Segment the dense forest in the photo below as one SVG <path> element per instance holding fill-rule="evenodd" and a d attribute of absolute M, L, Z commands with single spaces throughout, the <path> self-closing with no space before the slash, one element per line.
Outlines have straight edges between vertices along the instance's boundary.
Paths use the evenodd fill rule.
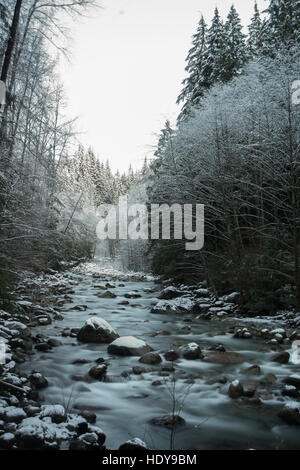
<path fill-rule="evenodd" d="M 225 21 L 221 19 L 217 8 L 209 26 L 201 16 L 187 59 L 187 75 L 177 103 L 183 103 L 176 129 L 172 129 L 168 121 L 161 133 L 148 189 L 149 201 L 163 203 L 201 203 L 205 205 L 205 247 L 199 253 L 185 251 L 184 242 L 177 240 L 152 242 L 153 264 L 155 272 L 186 281 L 205 279 L 218 295 L 237 289 L 241 294 L 241 304 L 245 310 L 254 313 L 269 312 L 292 304 L 299 306 L 300 298 L 299 216 L 300 202 L 299 169 L 299 138 L 300 106 L 292 99 L 297 91 L 293 87 L 299 79 L 300 1 L 273 0 L 266 11 L 261 14 L 256 4 L 252 20 L 246 37 L 237 10 L 232 6 Z"/>
<path fill-rule="evenodd" d="M 92 256 L 95 248 L 96 236 L 95 228 L 96 220 L 95 209 L 102 203 L 114 203 L 120 194 L 125 194 L 141 173 L 129 168 L 127 174 L 112 173 L 108 162 L 100 160 L 91 149 L 84 149 L 79 142 L 75 120 L 67 119 L 64 114 L 66 103 L 63 87 L 57 74 L 57 66 L 60 55 L 67 55 L 68 33 L 63 26 L 64 18 L 81 16 L 97 7 L 95 0 L 80 0 L 72 2 L 58 1 L 53 4 L 39 0 L 26 0 L 14 2 L 8 0 L 0 2 L 0 48 L 1 80 L 6 83 L 6 104 L 2 105 L 0 117 L 0 176 L 1 180 L 0 225 L 0 262 L 2 287 L 18 278 L 24 270 L 41 271 L 50 268 L 59 268 L 61 262 Z"/>

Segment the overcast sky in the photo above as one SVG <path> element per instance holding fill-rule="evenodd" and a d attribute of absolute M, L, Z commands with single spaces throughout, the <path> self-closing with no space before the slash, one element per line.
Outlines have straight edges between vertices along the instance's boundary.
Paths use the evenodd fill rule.
<path fill-rule="evenodd" d="M 217 5 L 221 14 L 225 19 L 233 0 L 219 0 L 215 2 L 202 0 L 100 0 L 103 9 L 76 24 L 72 24 L 72 50 L 71 63 L 61 62 L 60 72 L 68 100 L 67 114 L 79 117 L 78 128 L 84 133 L 79 137 L 84 146 L 91 146 L 101 159 L 109 159 L 112 169 L 125 171 L 131 163 L 134 168 L 140 167 L 146 155 L 151 158 L 159 130 L 163 127 L 166 119 L 175 121 L 179 111 L 176 101 L 182 87 L 181 83 L 185 75 L 185 59 L 191 44 L 191 37 L 195 32 L 201 13 L 209 23 L 213 16 L 214 9 Z M 239 12 L 244 25 L 249 23 L 253 13 L 254 0 L 235 0 L 234 4 Z M 258 0 L 258 5 L 262 9 L 268 5 L 267 0 Z"/>

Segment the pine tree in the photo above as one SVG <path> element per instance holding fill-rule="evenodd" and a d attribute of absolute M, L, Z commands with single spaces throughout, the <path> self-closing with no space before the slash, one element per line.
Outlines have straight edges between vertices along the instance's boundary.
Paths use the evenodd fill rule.
<path fill-rule="evenodd" d="M 268 25 L 270 29 L 269 43 L 272 48 L 277 48 L 282 44 L 292 41 L 299 41 L 300 19 L 300 4 L 299 0 L 271 0 L 268 8 L 266 11 L 269 15 Z"/>
<path fill-rule="evenodd" d="M 249 30 L 249 34 L 247 43 L 249 55 L 251 57 L 257 56 L 261 52 L 263 45 L 263 24 L 256 0 L 255 2 L 254 11 L 254 15 L 251 20 L 251 23 L 248 28 Z"/>
<path fill-rule="evenodd" d="M 243 26 L 242 28 L 241 20 L 234 6 L 232 5 L 225 24 L 225 55 L 220 57 L 222 67 L 220 71 L 220 78 L 222 82 L 227 82 L 229 81 L 240 72 L 247 60 L 247 50 L 245 41 L 246 35 L 242 33 Z"/>
<path fill-rule="evenodd" d="M 220 17 L 218 9 L 216 7 L 215 11 L 211 26 L 208 32 L 207 37 L 207 46 L 204 54 L 203 67 L 203 86 L 207 89 L 211 87 L 215 83 L 220 80 L 223 75 L 223 71 L 225 64 L 225 54 L 226 34 L 225 30 L 224 25 Z"/>
<path fill-rule="evenodd" d="M 161 131 L 158 142 L 157 149 L 154 154 L 156 158 L 151 166 L 151 169 L 155 171 L 156 169 L 160 167 L 171 138 L 175 131 L 171 128 L 170 122 L 168 119 L 165 123 L 165 126 Z"/>
<path fill-rule="evenodd" d="M 177 100 L 177 104 L 184 103 L 181 113 L 178 119 L 179 121 L 183 120 L 190 115 L 192 106 L 194 106 L 198 104 L 204 92 L 202 72 L 204 55 L 206 48 L 206 42 L 207 26 L 202 15 L 196 33 L 193 37 L 192 43 L 192 47 L 189 52 L 186 60 L 187 64 L 185 69 L 189 75 L 183 82 L 184 87 Z"/>

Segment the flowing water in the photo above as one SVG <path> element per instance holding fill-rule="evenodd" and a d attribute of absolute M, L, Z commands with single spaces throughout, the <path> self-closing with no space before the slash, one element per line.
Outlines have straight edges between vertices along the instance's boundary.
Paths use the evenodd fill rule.
<path fill-rule="evenodd" d="M 171 364 L 165 361 L 157 366 L 145 366 L 154 371 L 138 375 L 131 374 L 127 377 L 121 374 L 140 364 L 137 357 L 120 357 L 108 355 L 106 344 L 81 344 L 74 338 L 60 336 L 63 329 L 80 327 L 91 314 L 102 317 L 110 323 L 121 336 L 132 335 L 145 340 L 154 350 L 161 353 L 181 344 L 196 342 L 205 348 L 222 342 L 227 351 L 239 351 L 245 359 L 243 364 L 225 365 L 206 363 L 200 360 L 181 360 L 175 363 L 176 373 L 175 391 L 178 405 L 182 407 L 181 415 L 187 423 L 176 428 L 175 449 L 300 449 L 300 427 L 286 425 L 276 416 L 285 399 L 279 393 L 269 397 L 266 389 L 263 405 L 248 405 L 245 400 L 233 400 L 227 396 L 228 385 L 223 385 L 210 379 L 226 376 L 228 380 L 239 378 L 244 381 L 258 381 L 261 377 L 246 377 L 239 372 L 252 364 L 260 365 L 264 374 L 271 372 L 276 374 L 278 379 L 299 371 L 299 365 L 280 365 L 270 362 L 270 352 L 266 352 L 264 340 L 233 339 L 231 334 L 224 334 L 224 330 L 230 320 L 216 321 L 195 320 L 195 315 L 159 315 L 150 313 L 151 305 L 157 301 L 158 286 L 150 281 L 124 281 L 125 287 L 119 287 L 120 281 L 113 280 L 117 288 L 111 290 L 118 296 L 114 299 L 103 299 L 95 295 L 100 292 L 94 285 L 105 283 L 87 274 L 72 274 L 71 278 L 75 281 L 72 302 L 64 305 L 64 321 L 55 321 L 49 326 L 38 327 L 35 331 L 60 340 L 63 344 L 46 353 L 36 352 L 31 360 L 22 365 L 22 371 L 28 373 L 35 369 L 44 374 L 49 382 L 49 387 L 41 391 L 46 403 L 61 403 L 70 408 L 94 411 L 97 415 L 97 425 L 103 429 L 107 436 L 106 446 L 115 450 L 123 442 L 134 437 L 143 438 L 151 449 L 168 449 L 170 445 L 170 430 L 150 424 L 149 419 L 170 413 L 172 409 L 172 395 L 169 378 L 160 375 L 162 365 Z M 74 381 L 74 376 L 85 376 L 100 356 L 108 362 L 107 381 Z M 143 297 L 129 300 L 129 305 L 119 305 L 120 301 L 125 300 L 124 294 L 133 290 L 138 291 Z M 78 359 L 86 359 L 92 362 L 79 365 L 71 364 Z M 74 305 L 87 305 L 86 311 L 73 310 Z M 151 385 L 156 380 L 162 381 L 160 386 Z M 182 329 L 187 326 L 191 327 L 190 332 Z M 156 334 L 166 331 L 170 334 Z M 151 288 L 154 292 L 144 292 Z"/>

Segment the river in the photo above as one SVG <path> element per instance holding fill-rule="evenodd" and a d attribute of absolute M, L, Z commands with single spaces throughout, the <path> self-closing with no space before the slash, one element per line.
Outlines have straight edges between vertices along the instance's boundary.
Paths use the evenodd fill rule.
<path fill-rule="evenodd" d="M 64 321 L 54 321 L 51 325 L 38 327 L 34 331 L 63 342 L 48 353 L 37 352 L 20 368 L 27 373 L 37 369 L 47 377 L 50 386 L 41 392 L 46 403 L 61 403 L 69 409 L 94 411 L 97 415 L 97 424 L 107 435 L 106 446 L 113 450 L 129 438 L 140 437 L 153 449 L 168 449 L 170 445 L 170 430 L 148 423 L 151 418 L 171 413 L 172 397 L 170 382 L 172 375 L 162 371 L 162 367 L 171 364 L 166 361 L 156 366 L 144 366 L 155 370 L 139 375 L 132 374 L 132 366 L 143 365 L 138 362 L 139 357 L 121 357 L 108 355 L 106 344 L 81 344 L 76 338 L 61 336 L 62 330 L 69 328 L 80 328 L 91 314 L 106 319 L 121 336 L 133 335 L 146 341 L 155 351 L 162 353 L 177 346 L 191 342 L 196 342 L 205 349 L 222 342 L 227 351 L 241 352 L 245 361 L 241 364 L 225 365 L 208 363 L 198 360 L 181 359 L 175 363 L 175 387 L 177 402 L 182 408 L 181 414 L 187 424 L 177 427 L 175 438 L 175 449 L 300 449 L 299 427 L 286 425 L 277 416 L 279 407 L 285 399 L 279 394 L 269 392 L 261 393 L 262 405 L 254 405 L 242 400 L 234 400 L 228 397 L 227 390 L 228 386 L 217 381 L 224 376 L 230 381 L 239 378 L 244 381 L 258 382 L 262 377 L 244 377 L 240 371 L 254 364 L 260 365 L 264 374 L 274 373 L 279 379 L 300 370 L 294 364 L 280 365 L 270 362 L 270 352 L 266 352 L 265 341 L 258 339 L 233 339 L 232 335 L 225 332 L 231 320 L 211 321 L 196 319 L 194 314 L 153 315 L 150 311 L 151 305 L 157 301 L 159 290 L 157 284 L 150 280 L 117 280 L 108 273 L 101 279 L 96 279 L 88 269 L 84 272 L 73 272 L 69 274 L 74 292 L 72 300 L 64 304 Z M 103 381 L 90 381 L 78 380 L 78 376 L 86 376 L 98 357 L 103 357 L 108 364 L 107 380 Z M 112 280 L 116 287 L 110 290 L 118 296 L 112 299 L 103 299 L 96 295 L 100 291 L 95 286 Z M 126 292 L 136 290 L 142 297 L 129 300 L 129 305 L 120 305 Z M 87 305 L 86 311 L 74 310 L 75 305 Z M 73 364 L 78 358 L 92 362 L 84 364 Z M 162 385 L 152 385 L 159 380 Z"/>

